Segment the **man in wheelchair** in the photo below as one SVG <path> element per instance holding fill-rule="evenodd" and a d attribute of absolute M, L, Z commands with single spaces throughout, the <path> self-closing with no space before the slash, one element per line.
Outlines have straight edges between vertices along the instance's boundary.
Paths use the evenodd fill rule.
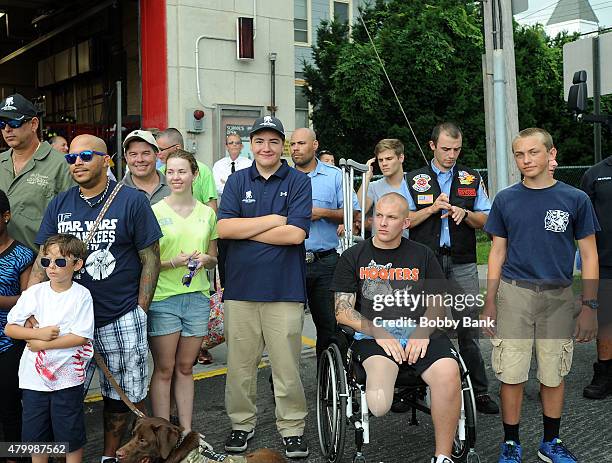
<path fill-rule="evenodd" d="M 457 354 L 449 338 L 435 328 L 447 316 L 442 304 L 423 304 L 426 295 L 441 294 L 444 275 L 433 252 L 425 246 L 402 237 L 402 232 L 409 226 L 409 208 L 406 199 L 397 193 L 390 193 L 381 197 L 376 206 L 375 224 L 376 234 L 343 252 L 336 269 L 332 289 L 335 293 L 335 312 L 338 323 L 349 326 L 356 331 L 352 350 L 357 361 L 361 362 L 366 372 L 366 396 L 369 409 L 374 416 L 382 416 L 390 410 L 393 400 L 395 383 L 400 368 L 412 368 L 430 388 L 431 400 L 431 414 L 435 432 L 435 454 L 431 461 L 435 463 L 452 463 L 451 454 L 461 408 L 461 380 Z"/>

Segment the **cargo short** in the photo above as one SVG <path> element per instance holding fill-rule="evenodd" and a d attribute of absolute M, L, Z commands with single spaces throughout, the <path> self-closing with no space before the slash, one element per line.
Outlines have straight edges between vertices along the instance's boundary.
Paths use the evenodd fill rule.
<path fill-rule="evenodd" d="M 498 379 L 505 384 L 519 384 L 527 381 L 530 367 L 533 348 L 535 344 L 537 367 L 537 378 L 541 384 L 550 387 L 558 387 L 571 368 L 574 346 L 574 342 L 572 338 L 580 308 L 575 299 L 571 286 L 554 289 L 532 289 L 518 286 L 515 282 L 509 282 L 502 280 L 499 286 L 497 298 L 497 334 L 491 341 L 493 345 L 492 354 L 492 367 Z"/>

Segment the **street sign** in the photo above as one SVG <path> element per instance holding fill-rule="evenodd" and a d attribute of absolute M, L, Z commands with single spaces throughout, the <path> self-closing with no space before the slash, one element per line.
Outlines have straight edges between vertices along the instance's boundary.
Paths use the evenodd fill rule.
<path fill-rule="evenodd" d="M 593 63 L 593 37 L 586 37 L 569 43 L 563 45 L 564 97 L 567 102 L 570 87 L 572 84 L 573 73 L 580 70 L 586 70 L 588 78 L 588 98 L 593 97 L 594 82 Z M 607 33 L 599 36 L 600 77 L 601 95 L 612 94 L 612 33 Z"/>
<path fill-rule="evenodd" d="M 529 6 L 528 5 L 528 0 L 512 0 L 512 14 L 515 15 L 519 14 L 528 10 Z"/>

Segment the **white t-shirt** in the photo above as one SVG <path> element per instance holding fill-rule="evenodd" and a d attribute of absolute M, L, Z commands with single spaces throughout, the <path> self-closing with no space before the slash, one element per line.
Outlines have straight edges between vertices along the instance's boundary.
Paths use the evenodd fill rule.
<path fill-rule="evenodd" d="M 17 303 L 8 314 L 7 323 L 22 326 L 31 315 L 35 317 L 40 327 L 56 325 L 60 327 L 60 336 L 72 334 L 91 340 L 84 345 L 70 348 L 42 350 L 34 353 L 26 346 L 22 355 L 19 368 L 19 388 L 24 389 L 42 391 L 54 391 L 76 386 L 85 383 L 87 364 L 93 355 L 94 315 L 92 298 L 89 290 L 74 281 L 69 290 L 58 293 L 52 289 L 49 281 L 34 285 L 23 292 Z"/>

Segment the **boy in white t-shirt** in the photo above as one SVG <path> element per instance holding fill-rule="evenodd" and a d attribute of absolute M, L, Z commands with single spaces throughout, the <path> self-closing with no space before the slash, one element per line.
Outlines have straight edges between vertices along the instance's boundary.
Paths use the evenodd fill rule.
<path fill-rule="evenodd" d="M 68 444 L 66 463 L 81 463 L 83 454 L 83 447 L 86 441 L 83 405 L 83 384 L 85 380 L 87 365 L 93 354 L 94 317 L 92 300 L 89 290 L 72 281 L 73 274 L 82 268 L 87 251 L 84 243 L 74 236 L 62 234 L 50 237 L 43 245 L 43 256 L 39 263 L 45 268 L 49 281 L 34 285 L 26 290 L 8 315 L 5 333 L 12 338 L 28 340 L 21 359 L 19 369 L 19 386 L 23 391 L 23 421 L 22 442 L 51 442 Z M 48 454 L 31 454 L 33 463 L 48 462 Z M 39 327 L 31 328 L 23 326 L 30 317 L 34 317 Z"/>

